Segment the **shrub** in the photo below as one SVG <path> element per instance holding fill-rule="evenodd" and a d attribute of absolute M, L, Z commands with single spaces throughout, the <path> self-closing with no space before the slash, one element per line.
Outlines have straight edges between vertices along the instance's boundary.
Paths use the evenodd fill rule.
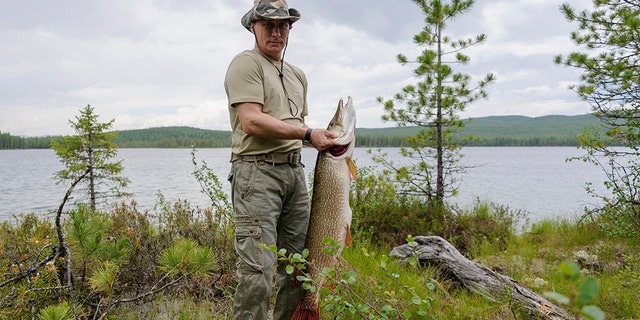
<path fill-rule="evenodd" d="M 446 239 L 462 252 L 474 256 L 481 252 L 481 247 L 489 245 L 490 249 L 503 250 L 508 242 L 526 222 L 526 213 L 522 211 L 512 211 L 508 207 L 478 201 L 472 209 L 456 212 L 455 208 L 445 207 L 432 203 L 426 203 L 420 198 L 398 194 L 387 175 L 374 173 L 372 168 L 364 168 L 359 171 L 358 178 L 354 184 L 350 200 L 353 212 L 352 230 L 355 230 L 360 238 L 364 238 L 374 245 L 384 248 L 390 248 L 404 243 L 407 235 L 438 235 Z"/>
<path fill-rule="evenodd" d="M 526 213 L 522 211 L 512 211 L 506 206 L 499 205 L 492 203 L 482 202 L 478 200 L 471 209 L 459 212 L 454 216 L 455 218 L 449 226 L 449 241 L 460 251 L 466 253 L 471 257 L 492 252 L 500 252 L 505 250 L 508 244 L 518 232 L 517 227 L 522 226 L 526 219 Z"/>
<path fill-rule="evenodd" d="M 192 209 L 187 202 L 178 202 L 173 205 L 166 204 L 161 197 L 159 208 L 155 214 L 137 211 L 135 202 L 115 204 L 112 213 L 93 212 L 88 205 L 81 205 L 69 212 L 69 218 L 63 226 L 66 241 L 71 249 L 71 265 L 70 272 L 74 279 L 73 292 L 73 301 L 69 301 L 68 288 L 64 286 L 66 262 L 60 259 L 38 267 L 38 262 L 43 260 L 54 246 L 51 241 L 55 232 L 51 224 L 32 215 L 24 215 L 17 219 L 18 224 L 14 226 L 6 222 L 0 225 L 0 246 L 3 250 L 0 254 L 0 274 L 7 278 L 26 270 L 33 270 L 25 280 L 9 281 L 0 286 L 0 318 L 22 319 L 40 317 L 64 319 L 70 305 L 79 304 L 75 312 L 82 312 L 83 316 L 99 318 L 112 312 L 119 313 L 118 306 L 133 303 L 143 303 L 157 296 L 160 291 L 169 296 L 188 294 L 196 299 L 208 300 L 227 294 L 233 284 L 234 257 L 227 254 L 233 251 L 232 233 L 227 223 L 219 223 L 211 209 Z"/>

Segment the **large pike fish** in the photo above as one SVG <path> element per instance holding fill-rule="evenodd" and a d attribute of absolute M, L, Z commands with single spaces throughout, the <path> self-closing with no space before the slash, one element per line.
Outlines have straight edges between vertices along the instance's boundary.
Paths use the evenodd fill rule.
<path fill-rule="evenodd" d="M 350 96 L 345 104 L 340 100 L 336 111 L 327 129 L 337 135 L 333 140 L 336 145 L 324 151 L 318 153 L 315 168 L 310 220 L 305 247 L 310 251 L 307 259 L 310 263 L 307 271 L 312 279 L 322 279 L 317 283 L 315 292 L 307 291 L 292 316 L 292 320 L 320 319 L 319 312 L 320 289 L 326 283 L 326 279 L 321 276 L 323 269 L 335 267 L 343 247 L 351 245 L 350 229 L 352 218 L 352 214 L 349 202 L 350 184 L 356 177 L 356 168 L 352 160 L 355 141 L 356 117 L 351 98 Z M 333 239 L 341 246 L 334 255 L 330 255 L 323 251 L 325 246 L 322 241 L 327 238 Z"/>

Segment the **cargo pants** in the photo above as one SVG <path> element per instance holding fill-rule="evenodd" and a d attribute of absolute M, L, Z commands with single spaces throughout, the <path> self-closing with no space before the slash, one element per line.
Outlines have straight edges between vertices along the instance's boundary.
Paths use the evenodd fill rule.
<path fill-rule="evenodd" d="M 232 189 L 231 193 L 235 217 L 235 249 L 238 256 L 237 275 L 238 285 L 234 296 L 233 319 L 240 320 L 268 320 L 273 284 L 273 266 L 276 259 L 275 253 L 263 248 L 261 244 L 275 245 L 280 249 L 284 248 L 289 253 L 303 251 L 309 220 L 310 207 L 303 165 L 276 164 L 259 161 L 233 161 L 229 179 Z M 274 320 L 289 319 L 305 291 L 295 283 L 293 276 L 285 272 L 286 262 L 277 262 L 276 295 L 274 310 Z"/>

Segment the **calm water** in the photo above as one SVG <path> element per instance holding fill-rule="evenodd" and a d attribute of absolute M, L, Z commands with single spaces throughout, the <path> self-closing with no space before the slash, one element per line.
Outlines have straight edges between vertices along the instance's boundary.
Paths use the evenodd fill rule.
<path fill-rule="evenodd" d="M 529 212 L 532 219 L 543 217 L 574 216 L 580 214 L 585 206 L 592 207 L 596 201 L 584 191 L 585 182 L 591 181 L 600 191 L 605 174 L 594 166 L 575 161 L 566 163 L 565 158 L 580 155 L 582 151 L 569 147 L 479 147 L 462 149 L 464 154 L 463 165 L 472 166 L 462 178 L 462 184 L 457 197 L 452 200 L 462 207 L 470 206 L 477 199 L 486 200 Z M 133 193 L 139 208 L 152 210 L 157 199 L 158 192 L 162 193 L 167 201 L 188 200 L 195 206 L 206 207 L 209 202 L 191 173 L 194 169 L 189 149 L 121 149 L 117 159 L 123 159 L 124 173 L 131 181 L 127 192 Z M 33 212 L 43 215 L 51 215 L 50 210 L 56 210 L 66 190 L 64 186 L 54 184 L 53 173 L 63 168 L 52 150 L 0 150 L 0 220 L 6 220 L 16 213 Z M 209 167 L 216 172 L 228 192 L 229 184 L 225 181 L 229 168 L 229 149 L 202 149 L 197 151 L 197 159 L 206 161 Z M 356 149 L 355 159 L 358 166 L 373 165 L 367 149 Z M 302 155 L 308 171 L 314 167 L 316 151 L 305 147 Z M 390 157 L 403 161 L 397 154 L 397 149 L 385 149 Z"/>

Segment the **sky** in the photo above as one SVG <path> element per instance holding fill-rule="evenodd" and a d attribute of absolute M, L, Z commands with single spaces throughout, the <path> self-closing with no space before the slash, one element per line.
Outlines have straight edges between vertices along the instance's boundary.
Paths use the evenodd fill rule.
<path fill-rule="evenodd" d="M 69 124 L 85 106 L 92 105 L 101 122 L 115 120 L 113 130 L 122 130 L 169 126 L 187 126 L 205 129 L 230 130 L 226 98 L 223 83 L 228 64 L 236 54 L 255 45 L 253 35 L 241 26 L 240 19 L 252 6 L 254 0 L 0 0 L 0 132 L 27 137 L 74 134 Z M 303 17 L 293 25 L 285 60 L 303 69 L 309 82 L 308 99 L 310 112 L 305 121 L 312 127 L 326 127 L 340 99 L 352 96 L 357 114 L 357 127 L 362 128 L 391 127 L 396 123 L 382 121 L 383 107 L 375 98 L 390 99 L 405 86 L 419 81 L 413 76 L 414 64 L 400 65 L 395 58 L 399 53 L 415 59 L 423 49 L 414 43 L 412 37 L 424 28 L 424 14 L 412 0 L 289 0 L 289 6 L 300 11 Z M 591 110 L 568 86 L 579 81 L 580 71 L 553 63 L 555 55 L 584 50 L 571 43 L 570 34 L 578 25 L 567 21 L 558 8 L 564 2 L 579 10 L 590 8 L 591 0 L 476 0 L 471 9 L 450 21 L 445 32 L 453 39 L 466 39 L 482 33 L 488 37 L 485 42 L 463 52 L 471 58 L 467 66 L 455 66 L 455 70 L 471 75 L 472 83 L 492 72 L 497 80 L 487 88 L 488 98 L 472 103 L 460 116 L 467 118 L 504 115 L 544 116 L 585 114 Z"/>

